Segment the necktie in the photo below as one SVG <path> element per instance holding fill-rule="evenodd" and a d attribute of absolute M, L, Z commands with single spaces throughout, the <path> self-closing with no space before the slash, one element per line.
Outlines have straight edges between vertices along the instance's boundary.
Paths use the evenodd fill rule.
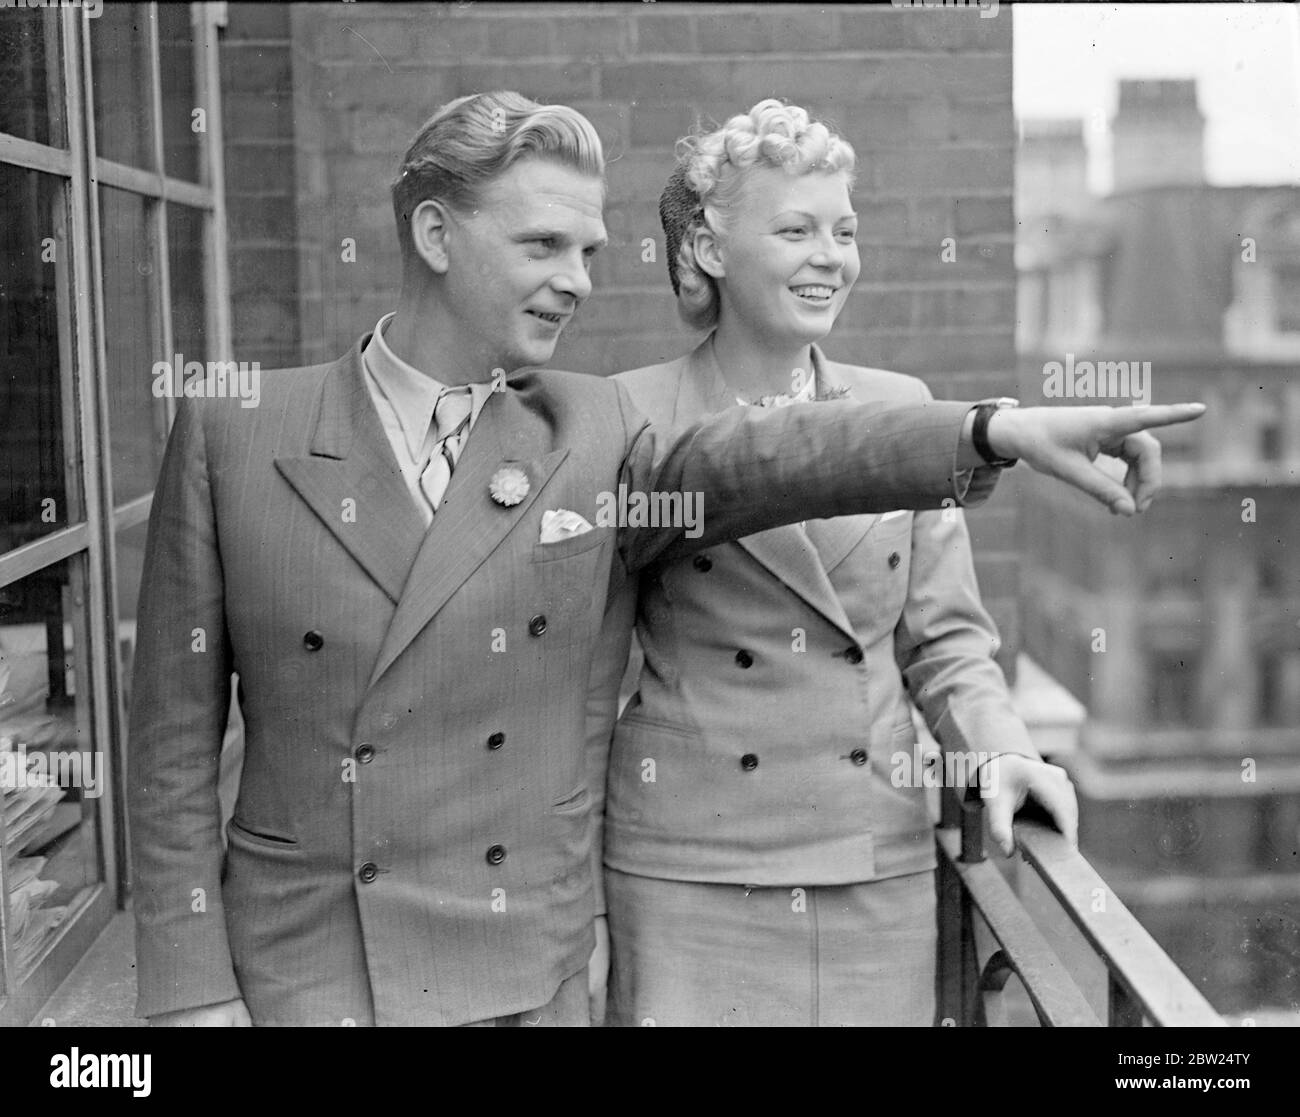
<path fill-rule="evenodd" d="M 435 406 L 430 429 L 431 445 L 428 462 L 420 476 L 420 487 L 431 509 L 436 512 L 450 479 L 471 414 L 472 404 L 469 391 L 446 389 L 440 396 Z"/>

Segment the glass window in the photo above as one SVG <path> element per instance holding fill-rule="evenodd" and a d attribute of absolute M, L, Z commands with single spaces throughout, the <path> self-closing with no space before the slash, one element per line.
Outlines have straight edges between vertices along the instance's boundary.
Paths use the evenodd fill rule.
<path fill-rule="evenodd" d="M 1150 677 L 1152 692 L 1151 713 L 1155 724 L 1166 726 L 1187 726 L 1193 721 L 1196 669 L 1191 655 L 1173 652 L 1152 653 Z"/>
<path fill-rule="evenodd" d="M 187 359 L 206 361 L 217 357 L 207 349 L 204 283 L 205 257 L 203 211 L 168 202 L 167 209 L 167 224 L 173 348 Z"/>
<path fill-rule="evenodd" d="M 1265 554 L 1257 556 L 1257 581 L 1258 591 L 1261 596 L 1273 596 L 1283 592 L 1283 584 L 1282 567 L 1278 560 L 1271 555 Z"/>
<path fill-rule="evenodd" d="M 143 521 L 128 528 L 120 530 L 115 535 L 116 557 L 116 584 L 118 615 L 118 648 L 124 697 L 124 708 L 129 716 L 134 651 L 136 640 L 136 622 L 148 523 Z"/>
<path fill-rule="evenodd" d="M 0 22 L 0 131 L 47 146 L 67 147 L 63 102 L 62 61 L 56 19 L 53 13 L 30 11 L 9 13 Z"/>
<path fill-rule="evenodd" d="M 62 391 L 58 314 L 60 280 L 65 267 L 60 254 L 68 251 L 62 228 L 63 204 L 62 181 L 52 176 L 0 163 L 0 210 L 6 217 L 0 224 L 0 554 L 55 531 L 80 518 L 80 507 L 70 508 L 64 442 L 75 430 L 70 391 Z"/>
<path fill-rule="evenodd" d="M 1271 650 L 1262 652 L 1258 657 L 1257 664 L 1259 694 L 1258 723 L 1263 726 L 1284 727 L 1294 724 L 1297 702 L 1294 685 L 1297 675 L 1297 654 Z"/>
<path fill-rule="evenodd" d="M 161 320 L 156 290 L 156 243 L 148 217 L 145 198 L 113 188 L 101 188 L 101 218 L 103 250 L 105 345 L 107 360 L 111 459 L 114 506 L 144 495 L 154 488 L 167 433 L 166 401 L 153 395 L 153 363 L 172 358 L 163 352 Z"/>
<path fill-rule="evenodd" d="M 171 407 L 153 391 L 157 361 L 207 360 L 226 319 L 212 309 L 228 299 L 223 271 L 211 267 L 210 246 L 223 240 L 211 214 L 221 183 L 204 185 L 216 108 L 196 102 L 215 77 L 208 43 L 217 6 L 106 3 L 93 19 L 68 19 L 51 0 L 47 10 L 0 12 L 0 487 L 0 950 L 0 1023 L 27 1023 L 74 961 L 74 945 L 91 941 L 116 907 L 123 817 L 108 832 L 100 798 L 123 757 L 121 710 L 129 709 L 138 598 L 147 530 L 143 515 L 161 465 Z M 34 145 L 66 148 L 75 104 L 80 132 L 102 160 L 193 182 L 184 204 L 149 196 L 152 175 L 98 174 L 80 158 L 51 159 L 56 171 L 28 169 Z M 83 469 L 108 478 L 109 508 L 84 500 Z M 65 89 L 64 68 L 89 75 L 89 88 Z M 89 621 L 108 620 L 106 637 L 92 648 Z M 94 540 L 112 538 L 101 569 Z M 116 585 L 116 616 L 109 617 L 109 577 Z M 98 244 L 88 245 L 71 242 L 93 228 Z M 85 439 L 97 445 L 93 462 L 83 461 Z M 197 131 L 193 109 L 207 110 Z"/>
<path fill-rule="evenodd" d="M 1194 592 L 1201 567 L 1201 553 L 1196 543 L 1188 543 L 1176 538 L 1165 538 L 1159 545 L 1148 548 L 1144 552 L 1147 571 L 1147 592 L 1156 595 L 1167 593 L 1177 595 L 1186 595 Z"/>
<path fill-rule="evenodd" d="M 1277 329 L 1282 332 L 1300 332 L 1300 263 L 1279 266 L 1274 273 L 1275 280 L 1274 289 L 1278 318 Z"/>
<path fill-rule="evenodd" d="M 1280 423 L 1275 420 L 1271 420 L 1261 425 L 1259 433 L 1260 458 L 1263 463 L 1276 463 L 1282 460 L 1282 429 Z"/>
<path fill-rule="evenodd" d="M 91 733 L 84 555 L 76 555 L 0 589 L 0 766 L 4 820 L 3 877 L 8 894 L 10 959 L 20 984 L 52 942 L 85 889 L 103 880 L 97 811 L 108 769 L 106 754 Z"/>
<path fill-rule="evenodd" d="M 201 136 L 206 131 L 209 108 L 198 99 L 196 83 L 195 56 L 190 6 L 186 4 L 160 4 L 158 8 L 162 119 L 165 173 L 170 176 L 197 182 L 199 178 Z M 201 115 L 195 115 L 195 109 L 202 110 Z"/>
<path fill-rule="evenodd" d="M 147 4 L 105 3 L 99 17 L 92 22 L 89 34 L 95 115 L 96 150 L 99 157 L 141 168 L 155 170 L 152 123 L 152 95 L 149 78 L 149 28 Z"/>

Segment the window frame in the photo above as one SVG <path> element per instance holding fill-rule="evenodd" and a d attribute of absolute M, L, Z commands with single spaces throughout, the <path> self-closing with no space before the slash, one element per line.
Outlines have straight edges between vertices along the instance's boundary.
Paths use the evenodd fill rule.
<path fill-rule="evenodd" d="M 78 521 L 0 555 L 0 588 L 65 560 L 84 555 L 84 588 L 73 588 L 74 600 L 89 626 L 85 657 L 90 673 L 85 695 L 92 748 L 105 754 L 108 786 L 98 801 L 99 882 L 84 889 L 51 942 L 45 945 L 25 980 L 18 985 L 12 961 L 8 888 L 0 856 L 0 1025 L 27 1024 L 125 900 L 129 890 L 124 793 L 126 715 L 119 629 L 116 540 L 119 532 L 148 521 L 153 491 L 114 507 L 109 433 L 108 366 L 105 341 L 105 303 L 99 186 L 114 187 L 145 199 L 152 267 L 149 296 L 163 335 L 149 340 L 163 351 L 156 359 L 170 359 L 173 347 L 167 216 L 171 202 L 196 210 L 202 223 L 204 312 L 208 360 L 230 360 L 230 283 L 227 257 L 218 36 L 226 21 L 225 3 L 190 3 L 196 99 L 206 112 L 198 149 L 198 184 L 165 174 L 158 5 L 138 4 L 145 25 L 154 171 L 103 159 L 97 154 L 90 40 L 96 31 L 86 8 L 52 7 L 26 16 L 45 20 L 47 42 L 58 41 L 62 101 L 49 112 L 62 112 L 66 147 L 51 146 L 0 132 L 0 163 L 60 178 L 53 227 L 66 231 L 56 257 L 57 329 L 69 511 L 79 509 Z M 175 417 L 176 400 L 164 398 L 167 429 Z M 0 845 L 3 849 L 4 822 L 0 816 Z"/>

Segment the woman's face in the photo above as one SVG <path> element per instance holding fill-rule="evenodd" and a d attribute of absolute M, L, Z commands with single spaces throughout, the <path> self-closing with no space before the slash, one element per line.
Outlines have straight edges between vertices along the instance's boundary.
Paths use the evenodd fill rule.
<path fill-rule="evenodd" d="M 792 177 L 779 167 L 750 168 L 718 249 L 724 274 L 718 281 L 721 299 L 720 316 L 732 315 L 748 329 L 779 345 L 812 343 L 828 334 L 861 270 L 855 237 L 857 226 L 844 173 L 817 171 Z"/>

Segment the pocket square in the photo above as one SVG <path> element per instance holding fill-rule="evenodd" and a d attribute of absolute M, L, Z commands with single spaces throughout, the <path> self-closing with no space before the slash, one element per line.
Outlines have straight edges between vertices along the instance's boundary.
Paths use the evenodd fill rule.
<path fill-rule="evenodd" d="M 539 543 L 544 544 L 557 542 L 592 531 L 593 527 L 585 518 L 574 512 L 564 509 L 548 510 L 543 513 Z"/>
<path fill-rule="evenodd" d="M 894 510 L 880 514 L 879 518 L 879 522 L 883 522 L 890 519 L 907 514 L 907 510 L 903 509 L 904 510 Z"/>

